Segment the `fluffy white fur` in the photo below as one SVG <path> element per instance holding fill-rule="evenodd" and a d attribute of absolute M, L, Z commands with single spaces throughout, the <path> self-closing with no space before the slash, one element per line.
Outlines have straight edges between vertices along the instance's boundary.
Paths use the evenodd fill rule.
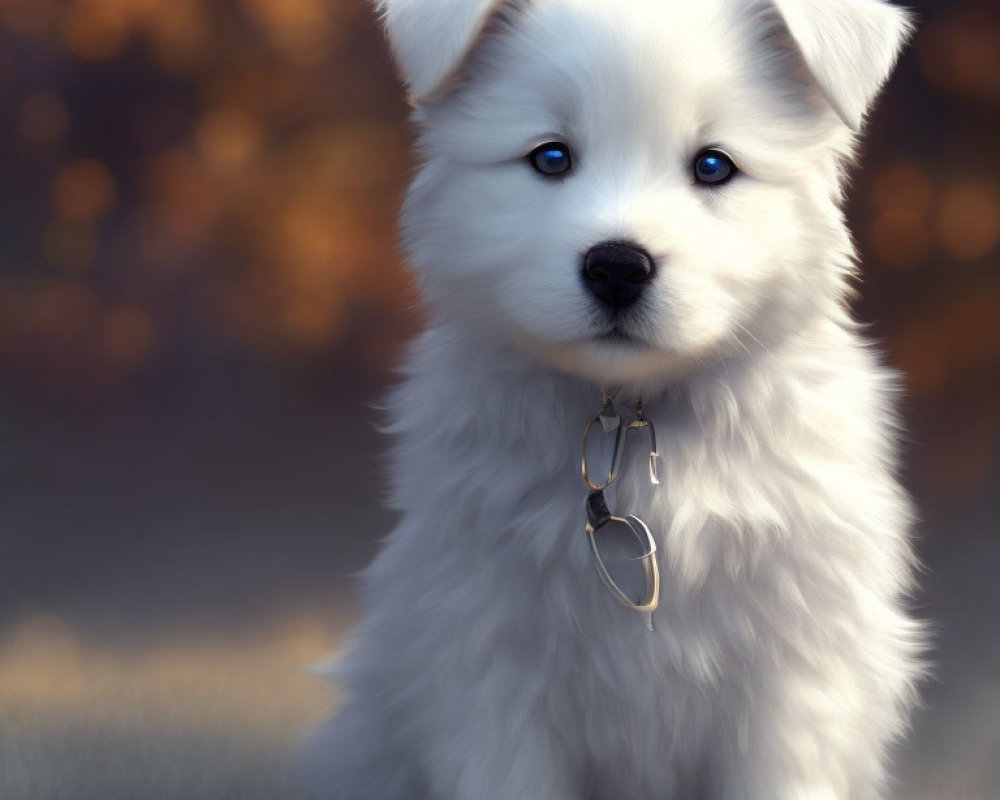
<path fill-rule="evenodd" d="M 348 698 L 338 716 L 314 732 L 303 762 L 308 796 L 320 800 L 873 800 L 888 795 L 888 751 L 905 729 L 922 637 L 903 607 L 912 572 L 909 503 L 894 478 L 894 379 L 863 340 L 844 306 L 854 255 L 839 207 L 844 169 L 865 111 L 886 76 L 908 27 L 902 12 L 877 0 L 543 0 L 504 4 L 485 0 L 381 0 L 388 35 L 412 90 L 422 163 L 403 212 L 407 248 L 428 303 L 429 327 L 413 346 L 404 381 L 392 397 L 394 504 L 403 517 L 364 578 L 368 612 L 338 673 Z M 650 486 L 636 452 L 619 480 L 618 505 L 644 517 L 658 540 L 663 591 L 653 634 L 644 616 L 620 606 L 597 578 L 584 531 L 579 457 L 583 427 L 599 405 L 600 386 L 617 384 L 642 397 L 659 435 L 664 485 Z M 624 238 L 641 243 L 658 261 L 658 272 L 637 308 L 622 318 L 631 342 L 600 340 L 610 323 L 580 281 L 580 254 L 599 242 Z M 689 177 L 696 152 L 713 144 L 731 153 L 742 173 L 720 187 L 697 186 Z M 575 169 L 556 181 L 534 173 L 524 154 L 552 138 L 571 144 Z"/>

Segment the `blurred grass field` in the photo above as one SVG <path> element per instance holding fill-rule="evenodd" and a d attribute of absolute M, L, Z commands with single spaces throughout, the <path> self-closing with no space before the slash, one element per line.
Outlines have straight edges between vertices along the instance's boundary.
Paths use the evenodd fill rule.
<path fill-rule="evenodd" d="M 302 733 L 333 710 L 337 694 L 310 667 L 335 657 L 348 621 L 334 628 L 316 618 L 303 618 L 232 638 L 212 638 L 190 633 L 127 645 L 112 646 L 88 641 L 66 623 L 50 616 L 33 616 L 11 627 L 0 641 L 0 797 L 4 800 L 295 800 L 287 775 L 290 760 Z M 996 800 L 1000 795 L 1000 645 L 995 614 L 1000 588 L 981 579 L 998 553 L 985 528 L 986 538 L 972 539 L 968 547 L 938 563 L 928 589 L 935 601 L 940 647 L 936 656 L 938 679 L 926 692 L 926 708 L 917 716 L 914 733 L 899 754 L 899 786 L 893 800 Z"/>
<path fill-rule="evenodd" d="M 321 626 L 307 621 L 238 642 L 164 643 L 130 652 L 109 650 L 85 644 L 65 625 L 51 618 L 28 619 L 9 634 L 0 651 L 0 798 L 11 800 L 278 800 L 290 796 L 286 779 L 289 757 L 304 729 L 330 711 L 331 694 L 322 680 L 303 668 L 326 654 L 332 641 Z"/>

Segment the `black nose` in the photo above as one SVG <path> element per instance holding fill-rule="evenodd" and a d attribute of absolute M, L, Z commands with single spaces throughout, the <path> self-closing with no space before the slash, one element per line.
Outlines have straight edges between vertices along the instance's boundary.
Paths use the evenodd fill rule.
<path fill-rule="evenodd" d="M 585 285 L 592 294 L 613 308 L 620 309 L 632 304 L 639 298 L 645 284 L 653 277 L 655 266 L 652 257 L 637 246 L 622 242 L 609 242 L 594 246 L 585 254 L 582 273 Z"/>

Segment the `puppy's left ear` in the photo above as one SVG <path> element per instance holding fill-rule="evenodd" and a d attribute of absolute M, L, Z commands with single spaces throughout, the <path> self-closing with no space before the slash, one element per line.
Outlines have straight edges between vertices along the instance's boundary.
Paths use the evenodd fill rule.
<path fill-rule="evenodd" d="M 484 29 L 493 11 L 503 4 L 502 0 L 375 0 L 375 6 L 381 17 L 393 52 L 408 85 L 412 101 L 417 102 L 429 98 L 442 88 L 456 72 Z"/>
<path fill-rule="evenodd" d="M 826 98 L 846 124 L 854 130 L 858 130 L 871 103 L 891 71 L 901 47 L 914 28 L 910 15 L 902 9 L 879 0 L 772 0 L 782 16 L 810 72 Z"/>

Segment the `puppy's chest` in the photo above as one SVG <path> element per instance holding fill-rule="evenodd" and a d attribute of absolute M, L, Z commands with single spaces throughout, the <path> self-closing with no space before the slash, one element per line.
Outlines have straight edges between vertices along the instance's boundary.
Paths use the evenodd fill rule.
<path fill-rule="evenodd" d="M 647 454 L 638 452 L 623 460 L 620 476 L 605 493 L 609 510 L 617 516 L 631 515 L 645 522 L 654 541 L 659 572 L 659 604 L 651 616 L 653 631 L 649 630 L 650 614 L 623 606 L 601 579 L 593 550 L 586 545 L 583 504 L 586 488 L 581 487 L 572 501 L 580 510 L 569 534 L 569 549 L 581 570 L 575 577 L 583 606 L 590 615 L 590 634 L 604 643 L 610 671 L 628 682 L 630 673 L 645 673 L 644 678 L 671 669 L 701 683 L 719 681 L 725 663 L 739 663 L 769 638 L 774 620 L 782 618 L 782 595 L 790 581 L 798 585 L 794 591 L 808 593 L 809 574 L 796 568 L 795 545 L 775 532 L 787 530 L 797 524 L 780 496 L 782 488 L 733 458 L 717 470 L 706 460 L 693 465 L 669 456 L 661 458 L 656 483 L 650 479 Z M 622 653 L 632 654 L 627 660 L 617 658 Z"/>
<path fill-rule="evenodd" d="M 488 483 L 475 501 L 454 504 L 468 515 L 455 529 L 479 531 L 467 542 L 477 550 L 475 571 L 458 564 L 454 571 L 480 583 L 484 570 L 494 576 L 498 594 L 513 592 L 503 624 L 518 632 L 535 631 L 539 641 L 565 640 L 568 659 L 582 658 L 573 669 L 614 675 L 624 688 L 673 670 L 701 683 L 718 681 L 724 663 L 741 663 L 768 639 L 783 615 L 783 595 L 807 593 L 812 576 L 796 562 L 798 544 L 787 532 L 815 526 L 815 520 L 794 519 L 799 510 L 788 498 L 801 500 L 806 487 L 789 478 L 787 465 L 765 462 L 739 448 L 713 447 L 703 436 L 679 433 L 665 420 L 656 420 L 659 450 L 655 479 L 651 474 L 647 439 L 633 435 L 615 480 L 604 492 L 609 512 L 617 517 L 633 516 L 647 525 L 656 548 L 660 597 L 649 631 L 649 614 L 627 607 L 609 590 L 588 538 L 585 502 L 589 490 L 581 476 L 579 456 L 564 459 L 557 470 L 539 471 L 543 456 L 530 457 L 541 436 L 510 452 L 501 480 Z M 579 452 L 579 438 L 566 442 L 566 452 Z M 448 549 L 448 557 L 457 558 L 461 551 Z"/>

